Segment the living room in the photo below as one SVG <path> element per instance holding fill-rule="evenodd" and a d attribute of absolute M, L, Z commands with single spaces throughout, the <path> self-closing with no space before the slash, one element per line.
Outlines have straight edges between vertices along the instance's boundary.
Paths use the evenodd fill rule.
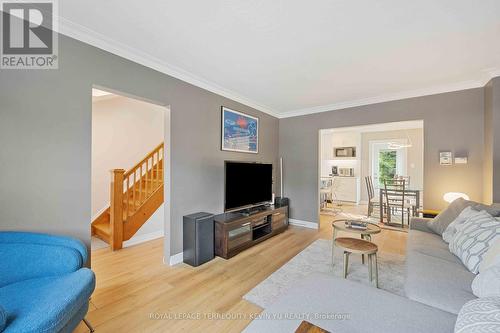
<path fill-rule="evenodd" d="M 496 205 L 500 200 L 500 141 L 498 133 L 500 114 L 499 2 L 490 0 L 472 4 L 468 1 L 377 2 L 319 1 L 315 4 L 293 2 L 167 2 L 149 4 L 87 1 L 57 2 L 48 0 L 34 7 L 19 1 L 2 2 L 2 59 L 0 71 L 0 160 L 0 211 L 0 332 L 140 332 L 314 332 L 459 332 L 500 331 L 498 320 L 476 321 L 476 330 L 467 326 L 481 308 L 498 315 L 500 294 L 498 281 Z M 92 89 L 96 88 L 165 108 L 163 156 L 134 175 L 156 175 L 146 182 L 161 181 L 164 206 L 163 237 L 121 248 L 104 248 L 90 252 L 92 212 Z M 423 122 L 423 199 L 402 231 L 386 227 L 387 217 L 400 213 L 382 202 L 382 223 L 361 223 L 345 212 L 324 218 L 320 213 L 320 130 L 408 122 Z M 121 185 L 110 200 L 118 203 L 109 213 L 110 243 L 126 239 L 129 200 L 136 192 L 136 180 L 108 181 L 114 186 Z M 199 239 L 189 227 L 209 217 L 208 237 Z M 490 232 L 478 255 L 465 240 L 477 240 L 478 229 Z M 227 167 L 240 167 L 231 178 Z M 25 42 L 37 47 L 22 51 Z M 146 200 L 154 193 L 145 189 Z M 438 214 L 432 221 L 423 218 Z"/>

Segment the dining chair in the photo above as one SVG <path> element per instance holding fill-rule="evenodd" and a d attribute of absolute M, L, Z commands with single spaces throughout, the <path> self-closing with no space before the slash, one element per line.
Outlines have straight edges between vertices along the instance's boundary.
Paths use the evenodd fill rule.
<path fill-rule="evenodd" d="M 406 212 L 408 220 L 408 226 L 410 221 L 411 213 L 413 210 L 412 206 L 405 200 L 405 196 L 406 182 L 404 179 L 384 179 L 384 187 L 385 191 L 384 193 L 386 205 L 387 217 L 387 222 L 391 224 L 393 215 L 401 213 L 401 227 L 404 228 L 404 216 Z"/>
<path fill-rule="evenodd" d="M 409 188 L 410 186 L 410 176 L 395 175 L 394 179 L 397 180 L 405 180 L 405 184 L 406 188 Z"/>
<path fill-rule="evenodd" d="M 321 180 L 320 195 L 321 193 L 320 208 L 321 209 L 326 208 L 328 201 L 331 200 L 332 192 L 332 185 L 333 181 L 331 177 L 322 177 Z"/>
<path fill-rule="evenodd" d="M 376 198 L 372 178 L 371 176 L 365 176 L 365 180 L 368 196 L 368 204 L 367 217 L 370 217 L 373 213 L 374 208 L 378 208 L 381 209 L 380 206 L 379 200 Z"/>

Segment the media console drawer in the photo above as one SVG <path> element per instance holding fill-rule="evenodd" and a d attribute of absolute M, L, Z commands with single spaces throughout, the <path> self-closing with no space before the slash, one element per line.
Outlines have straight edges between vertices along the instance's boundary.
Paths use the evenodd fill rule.
<path fill-rule="evenodd" d="M 226 259 L 231 257 L 246 249 L 285 230 L 288 225 L 287 206 L 276 208 L 272 206 L 250 216 L 244 216 L 243 214 L 233 213 L 220 214 L 214 217 L 215 227 L 215 254 Z"/>

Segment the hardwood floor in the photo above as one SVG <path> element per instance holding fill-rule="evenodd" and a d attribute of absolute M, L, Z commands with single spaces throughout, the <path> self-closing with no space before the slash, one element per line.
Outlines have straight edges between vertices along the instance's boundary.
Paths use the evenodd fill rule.
<path fill-rule="evenodd" d="M 339 217 L 321 216 L 320 230 L 291 227 L 285 232 L 249 249 L 229 260 L 225 260 L 217 257 L 212 261 L 197 268 L 182 264 L 172 267 L 163 264 L 162 239 L 156 240 L 114 252 L 107 249 L 100 249 L 92 252 L 92 268 L 96 274 L 97 284 L 87 318 L 98 332 L 240 332 L 252 320 L 251 316 L 259 313 L 263 310 L 255 305 L 242 299 L 242 296 L 315 240 L 320 238 L 331 239 L 331 221 Z M 384 230 L 379 234 L 374 236 L 373 241 L 378 244 L 381 251 L 404 254 L 407 233 L 395 231 Z M 89 332 L 82 322 L 75 332 Z"/>

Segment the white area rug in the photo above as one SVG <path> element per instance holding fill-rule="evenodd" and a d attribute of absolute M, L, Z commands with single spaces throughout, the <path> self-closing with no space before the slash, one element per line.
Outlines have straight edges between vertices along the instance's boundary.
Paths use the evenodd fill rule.
<path fill-rule="evenodd" d="M 336 249 L 335 258 L 335 264 L 333 270 L 331 264 L 331 240 L 319 239 L 314 242 L 262 282 L 245 295 L 243 298 L 263 308 L 267 307 L 296 284 L 312 273 L 328 273 L 338 277 L 342 278 L 342 268 L 343 254 L 341 250 Z M 378 265 L 379 287 L 395 294 L 403 295 L 404 282 L 405 260 L 404 256 L 378 252 Z M 361 264 L 361 256 L 352 254 L 350 257 L 349 264 L 348 279 L 354 281 L 366 284 L 370 284 L 368 277 L 368 266 Z"/>

